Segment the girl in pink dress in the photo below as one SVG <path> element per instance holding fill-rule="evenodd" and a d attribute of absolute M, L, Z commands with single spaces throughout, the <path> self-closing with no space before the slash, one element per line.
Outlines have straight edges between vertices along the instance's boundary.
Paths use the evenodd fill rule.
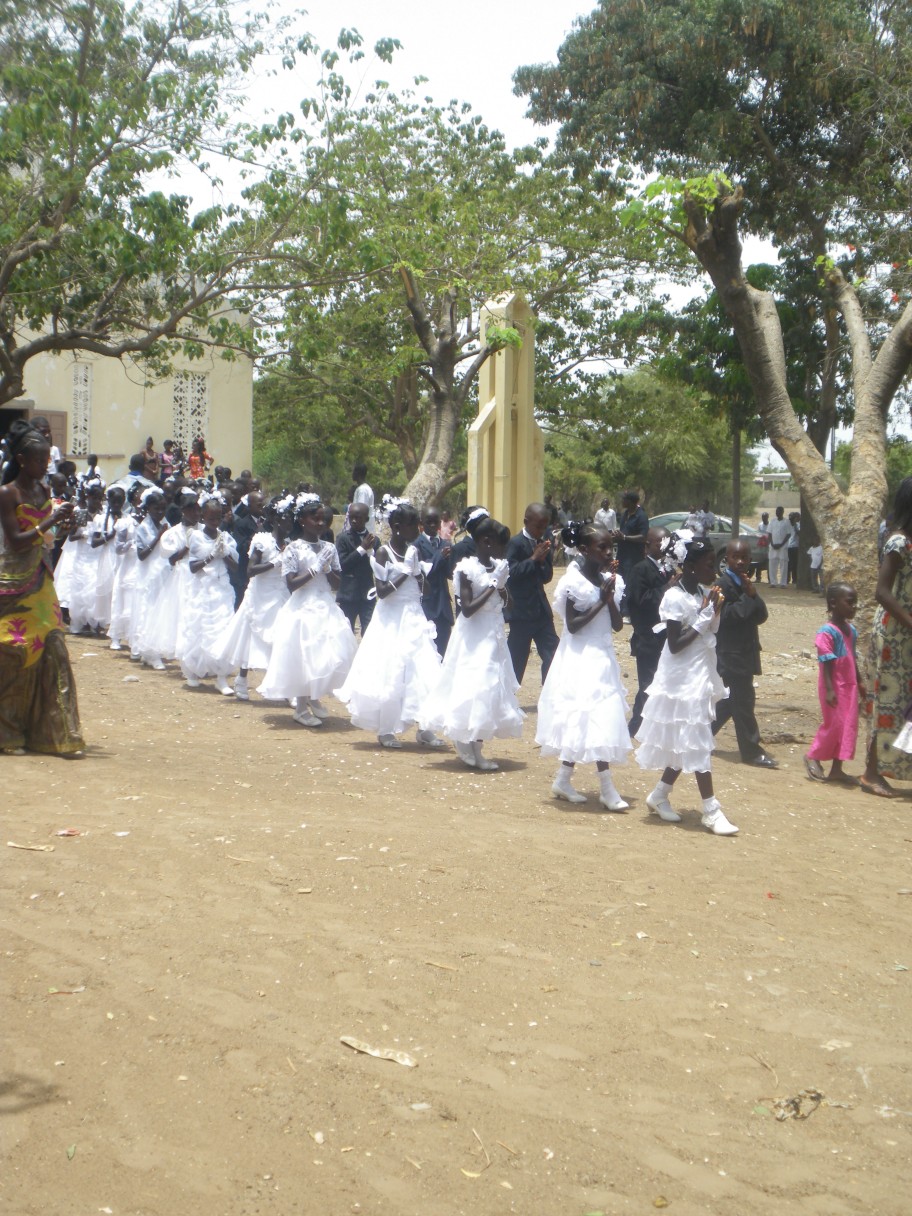
<path fill-rule="evenodd" d="M 858 672 L 856 659 L 857 631 L 851 622 L 857 611 L 857 592 L 849 583 L 833 582 L 827 588 L 828 622 L 818 631 L 815 641 L 819 663 L 818 689 L 822 713 L 822 723 L 805 758 L 805 766 L 809 777 L 815 780 L 826 780 L 852 786 L 858 786 L 858 779 L 843 772 L 843 762 L 854 758 L 858 731 L 859 699 L 865 697 L 865 689 Z M 821 761 L 833 761 L 829 774 L 824 774 Z"/>

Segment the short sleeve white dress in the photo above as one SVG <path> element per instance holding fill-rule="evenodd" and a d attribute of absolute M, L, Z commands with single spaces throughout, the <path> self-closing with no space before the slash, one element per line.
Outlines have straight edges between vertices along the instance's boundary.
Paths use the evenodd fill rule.
<path fill-rule="evenodd" d="M 169 529 L 166 523 L 159 529 L 150 517 L 145 517 L 137 527 L 135 537 L 137 552 L 137 569 L 129 636 L 132 657 L 140 657 L 148 663 L 160 662 L 161 656 L 152 649 L 149 638 L 152 615 L 164 580 L 171 577 L 173 573 L 167 559 L 167 551 L 163 549 L 161 539 L 143 561 L 139 560 L 139 550 L 146 551 L 150 548 L 159 532 L 166 534 Z"/>
<path fill-rule="evenodd" d="M 137 521 L 131 513 L 125 512 L 116 522 L 114 532 L 114 573 L 109 636 L 115 641 L 123 641 L 129 637 L 138 564 L 135 540 Z"/>
<path fill-rule="evenodd" d="M 496 590 L 471 618 L 460 614 L 455 623 L 436 687 L 428 699 L 422 728 L 442 732 L 454 742 L 463 743 L 521 736 L 524 715 L 517 702 L 516 693 L 519 687 L 507 646 L 501 598 Z M 463 579 L 469 583 L 476 599 L 489 587 L 506 584 L 506 563 L 496 563 L 492 571 L 475 556 L 462 559 L 454 569 L 454 590 L 458 596 Z"/>
<path fill-rule="evenodd" d="M 325 571 L 329 569 L 340 572 L 338 554 L 334 545 L 325 541 L 311 542 L 299 539 L 287 544 L 282 556 L 282 576 L 315 570 L 315 576 L 291 594 L 276 616 L 273 634 L 273 647 L 264 679 L 258 690 L 265 699 L 282 701 L 297 698 L 317 700 L 343 683 L 353 660 L 357 644 L 348 621 L 337 605 Z"/>
<path fill-rule="evenodd" d="M 270 562 L 270 569 L 251 577 L 243 599 L 235 614 L 227 633 L 221 653 L 232 668 L 265 670 L 268 666 L 272 651 L 275 623 L 280 609 L 290 597 L 282 569 L 282 551 L 273 533 L 255 533 L 251 540 L 249 550 L 251 558 L 257 554 L 257 564 Z"/>
<path fill-rule="evenodd" d="M 438 681 L 440 670 L 440 659 L 434 643 L 436 628 L 425 616 L 421 605 L 420 558 L 415 545 L 409 545 L 401 561 L 386 548 L 391 560 L 384 566 L 371 557 L 371 567 L 378 582 L 406 575 L 405 581 L 390 595 L 377 599 L 369 630 L 365 631 L 347 679 L 334 694 L 347 705 L 354 725 L 379 734 L 401 734 L 409 724 L 421 722 L 428 697 Z"/>
<path fill-rule="evenodd" d="M 177 658 L 185 675 L 200 679 L 210 676 L 224 677 L 233 670 L 233 665 L 224 659 L 221 652 L 225 636 L 234 616 L 234 591 L 231 584 L 226 559 L 237 561 L 237 547 L 234 538 L 227 532 L 219 531 L 215 537 L 209 537 L 204 528 L 191 530 L 189 537 L 189 553 L 187 558 L 188 584 L 182 610 L 182 617 Z M 193 571 L 190 567 L 195 561 L 208 563 Z"/>
<path fill-rule="evenodd" d="M 654 680 L 648 688 L 642 723 L 636 738 L 640 746 L 636 754 L 638 764 L 649 771 L 669 768 L 687 773 L 710 771 L 713 746 L 711 724 L 715 719 L 715 704 L 729 694 L 716 670 L 716 635 L 720 617 L 714 614 L 710 627 L 676 655 L 672 653 L 667 643 L 662 651 Z M 703 599 L 708 589 L 701 587 L 693 595 L 679 584 L 666 590 L 660 606 L 660 620 L 679 621 L 683 629 L 694 625 L 701 616 Z"/>
<path fill-rule="evenodd" d="M 186 645 L 182 633 L 182 617 L 190 596 L 189 554 L 185 555 L 171 566 L 170 558 L 185 548 L 189 548 L 190 537 L 199 529 L 187 526 L 182 522 L 170 528 L 164 535 L 158 547 L 168 560 L 167 570 L 147 617 L 143 649 L 167 659 L 174 659 Z"/>
<path fill-rule="evenodd" d="M 566 623 L 568 602 L 580 612 L 586 612 L 599 601 L 600 589 L 588 580 L 577 565 L 571 563 L 556 587 L 552 606 L 564 624 L 560 642 L 539 699 L 536 738 L 543 756 L 555 756 L 568 763 L 606 762 L 612 764 L 625 762 L 632 748 L 626 718 L 627 703 L 614 647 L 611 619 L 606 607 L 577 632 L 571 634 Z M 623 580 L 617 577 L 614 599 L 619 606 L 624 590 Z"/>

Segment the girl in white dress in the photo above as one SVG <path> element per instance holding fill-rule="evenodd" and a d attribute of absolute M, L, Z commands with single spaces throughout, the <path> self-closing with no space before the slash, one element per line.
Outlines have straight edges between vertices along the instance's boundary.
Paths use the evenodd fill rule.
<path fill-rule="evenodd" d="M 92 545 L 92 537 L 96 530 L 96 518 L 102 514 L 104 483 L 84 481 L 85 509 L 74 514 L 74 525 L 67 544 L 74 546 L 69 588 L 70 631 L 76 635 L 87 629 L 97 630 L 101 623 L 96 614 L 96 602 L 101 549 Z"/>
<path fill-rule="evenodd" d="M 426 619 L 421 603 L 422 574 L 420 557 L 414 543 L 418 535 L 420 523 L 418 511 L 409 502 L 384 499 L 391 536 L 370 559 L 376 585 L 377 601 L 369 629 L 365 632 L 346 681 L 334 694 L 348 706 L 353 725 L 376 733 L 383 748 L 401 749 L 400 736 L 409 724 L 422 722 L 425 702 L 440 677 L 440 659 L 434 643 L 435 626 Z M 432 731 L 417 728 L 418 744 L 438 749 L 446 746 Z"/>
<path fill-rule="evenodd" d="M 467 766 L 494 772 L 499 765 L 482 754 L 483 743 L 491 738 L 520 737 L 524 715 L 516 701 L 517 682 L 507 646 L 502 609 L 507 598 L 506 583 L 509 572 L 505 556 L 510 530 L 495 520 L 486 517 L 474 531 L 476 555 L 460 559 L 454 570 L 454 591 L 461 601 L 461 612 L 456 621 L 442 666 L 439 681 L 428 700 L 423 728 L 440 731 L 452 740 L 460 757 Z"/>
<path fill-rule="evenodd" d="M 226 696 L 233 696 L 233 690 L 226 678 L 235 665 L 222 656 L 224 639 L 234 617 L 234 593 L 229 574 L 237 569 L 237 547 L 233 536 L 220 529 L 226 499 L 218 491 L 200 496 L 201 527 L 189 531 L 187 563 L 189 580 L 186 598 L 183 604 L 177 656 L 188 687 L 198 687 L 203 679 L 212 676 L 219 692 Z"/>
<path fill-rule="evenodd" d="M 328 714 L 319 699 L 343 683 L 354 657 L 356 642 L 348 621 L 335 602 L 334 594 L 340 583 L 340 565 L 335 545 L 319 539 L 325 525 L 319 496 L 303 492 L 296 499 L 295 523 L 300 536 L 289 543 L 282 554 L 282 570 L 290 596 L 277 615 L 273 632 L 273 647 L 264 680 L 257 691 L 268 700 L 295 700 L 294 720 L 305 727 L 320 727 Z"/>
<path fill-rule="evenodd" d="M 596 762 L 600 783 L 600 803 L 610 811 L 625 811 L 629 805 L 616 790 L 609 764 L 625 762 L 632 748 L 626 718 L 626 699 L 612 637 L 623 625 L 619 607 L 624 589 L 623 580 L 613 573 L 613 537 L 606 529 L 587 523 L 564 526 L 561 536 L 564 545 L 578 550 L 583 564 L 571 563 L 556 587 L 553 604 L 565 627 L 539 701 L 536 737 L 543 756 L 560 756 L 560 764 L 552 786 L 552 794 L 573 804 L 587 801 L 571 784 L 575 764 Z"/>
<path fill-rule="evenodd" d="M 167 558 L 168 570 L 162 580 L 155 600 L 147 616 L 147 630 L 143 640 L 143 649 L 166 659 L 174 659 L 186 644 L 182 631 L 182 620 L 185 607 L 189 600 L 191 581 L 189 566 L 190 537 L 199 527 L 200 511 L 197 493 L 185 489 L 181 495 L 181 522 L 167 530 L 161 541 L 162 551 Z"/>
<path fill-rule="evenodd" d="M 99 623 L 99 627 L 110 628 L 114 581 L 116 565 L 115 536 L 116 527 L 123 514 L 126 497 L 125 490 L 120 486 L 111 486 L 106 493 L 107 507 L 95 517 L 92 523 L 93 530 L 90 539 L 91 547 L 101 550 L 98 561 L 94 614 Z"/>
<path fill-rule="evenodd" d="M 147 622 L 157 600 L 163 581 L 172 575 L 167 554 L 159 542 L 169 529 L 164 519 L 167 507 L 163 492 L 150 486 L 143 493 L 141 499 L 142 520 L 137 526 L 135 540 L 137 567 L 129 636 L 132 660 L 144 662 L 155 670 L 164 670 L 164 664 L 160 655 L 149 648 L 145 640 L 148 635 Z"/>
<path fill-rule="evenodd" d="M 136 530 L 141 518 L 141 512 L 138 505 L 142 491 L 142 483 L 135 483 L 127 495 L 127 508 L 115 523 L 113 543 L 115 562 L 112 594 L 111 621 L 108 633 L 111 640 L 110 649 L 120 651 L 130 635 L 130 625 L 138 563 L 135 541 Z"/>
<path fill-rule="evenodd" d="M 247 572 L 250 580 L 242 601 L 235 614 L 223 646 L 222 655 L 231 666 L 241 668 L 232 685 L 239 700 L 249 701 L 248 672 L 250 668 L 266 670 L 271 656 L 275 622 L 279 611 L 290 595 L 282 571 L 282 554 L 288 542 L 294 520 L 295 498 L 289 494 L 270 503 L 264 512 L 271 531 L 255 533 L 250 542 Z"/>
<path fill-rule="evenodd" d="M 739 830 L 727 820 L 714 794 L 711 767 L 713 744 L 712 726 L 717 701 L 729 695 L 717 672 L 715 647 L 722 601 L 721 589 L 715 585 L 715 555 L 710 542 L 683 531 L 670 537 L 669 555 L 683 564 L 680 580 L 666 591 L 660 606 L 660 618 L 666 622 L 667 638 L 648 697 L 637 739 L 641 745 L 635 758 L 643 769 L 664 769 L 662 776 L 645 802 L 665 822 L 679 822 L 681 817 L 671 807 L 668 796 L 682 771 L 694 773 L 703 805 L 702 824 L 716 835 L 734 835 Z"/>

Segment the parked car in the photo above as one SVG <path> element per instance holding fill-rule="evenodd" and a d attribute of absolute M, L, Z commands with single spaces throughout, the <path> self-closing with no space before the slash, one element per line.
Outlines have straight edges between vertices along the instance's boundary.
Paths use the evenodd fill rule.
<path fill-rule="evenodd" d="M 749 542 L 751 555 L 751 574 L 755 577 L 760 570 L 768 569 L 768 547 L 760 545 L 760 535 L 756 529 L 741 522 L 739 529 L 739 538 Z M 732 520 L 728 517 L 716 515 L 716 528 L 707 533 L 707 537 L 712 543 L 717 555 L 717 567 L 721 572 L 726 566 L 726 548 L 732 537 Z M 690 513 L 686 511 L 666 513 L 650 517 L 650 526 L 666 528 L 670 531 L 675 531 L 683 527 Z"/>

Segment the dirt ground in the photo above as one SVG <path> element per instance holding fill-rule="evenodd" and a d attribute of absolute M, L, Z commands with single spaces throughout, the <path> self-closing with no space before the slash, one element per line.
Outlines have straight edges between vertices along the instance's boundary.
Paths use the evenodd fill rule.
<path fill-rule="evenodd" d="M 632 808 L 625 816 L 597 812 L 595 770 L 579 774 L 591 802 L 573 809 L 550 798 L 552 767 L 533 746 L 538 667 L 530 667 L 520 701 L 530 710 L 524 740 L 489 746 L 503 770 L 483 775 L 413 745 L 391 755 L 348 724 L 339 707 L 319 733 L 294 726 L 289 710 L 185 689 L 177 672 L 150 673 L 89 639 L 70 640 L 90 754 L 82 762 L 4 756 L 4 910 L 1 1210 L 20 1216 L 283 1216 L 319 1214 L 576 1216 L 654 1211 L 739 1216 L 757 1213 L 907 1215 L 912 1184 L 911 801 L 884 801 L 806 780 L 801 757 L 817 725 L 813 630 L 825 618 L 817 596 L 763 589 L 771 608 L 757 716 L 782 769 L 773 773 L 740 766 L 728 726 L 715 762 L 717 791 L 740 836 L 715 839 L 699 827 L 695 784 L 683 777 L 676 798 L 686 822 L 667 826 L 645 812 L 652 779 L 632 763 L 615 775 Z M 342 1036 L 409 1054 L 416 1067 L 352 1051 Z M 628 678 L 633 668 L 623 639 L 618 648 Z"/>

